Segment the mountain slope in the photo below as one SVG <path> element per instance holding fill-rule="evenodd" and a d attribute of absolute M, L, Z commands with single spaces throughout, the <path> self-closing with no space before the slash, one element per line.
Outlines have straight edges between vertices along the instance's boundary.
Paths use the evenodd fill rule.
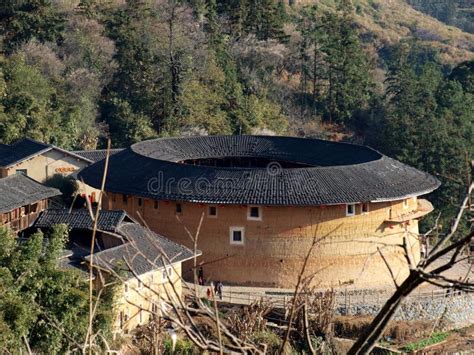
<path fill-rule="evenodd" d="M 436 19 L 416 10 L 403 0 L 352 0 L 356 11 L 356 20 L 361 29 L 365 41 L 373 41 L 375 46 L 395 43 L 402 39 L 415 36 L 421 41 L 439 49 L 443 62 L 454 64 L 467 60 L 474 59 L 474 35 L 463 31 L 457 27 L 449 26 Z M 316 4 L 322 10 L 334 11 L 337 3 L 333 0 L 305 0 L 296 2 L 299 6 L 312 4 Z"/>

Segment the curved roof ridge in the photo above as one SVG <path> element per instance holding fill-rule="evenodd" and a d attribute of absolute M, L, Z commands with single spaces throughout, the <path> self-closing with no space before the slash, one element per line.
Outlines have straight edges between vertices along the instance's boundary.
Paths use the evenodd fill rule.
<path fill-rule="evenodd" d="M 140 196 L 144 198 L 223 204 L 296 205 L 301 206 L 326 205 L 375 201 L 391 201 L 428 193 L 440 186 L 439 181 L 432 176 L 384 155 L 371 148 L 360 145 L 290 137 L 258 136 L 206 136 L 157 139 L 138 143 L 110 158 L 106 187 L 106 191 Z M 211 154 L 223 154 L 245 151 L 252 157 L 269 159 L 270 163 L 266 168 L 230 168 L 178 163 L 174 161 L 179 153 L 178 160 L 185 160 L 188 156 L 207 157 Z M 79 173 L 86 183 L 94 187 L 100 186 L 104 162 L 102 160 Z M 284 168 L 275 164 L 271 167 L 272 160 L 283 162 L 287 156 L 289 162 L 305 162 L 313 166 L 290 168 Z M 216 146 L 221 150 L 216 153 Z M 267 154 L 270 149 L 273 155 Z"/>

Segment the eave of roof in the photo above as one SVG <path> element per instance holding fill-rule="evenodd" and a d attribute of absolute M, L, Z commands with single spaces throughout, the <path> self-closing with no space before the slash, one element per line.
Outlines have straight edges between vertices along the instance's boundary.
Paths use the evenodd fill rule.
<path fill-rule="evenodd" d="M 74 151 L 72 152 L 83 157 L 91 161 L 96 162 L 101 160 L 105 158 L 107 150 L 105 149 L 100 149 L 96 150 L 84 150 Z M 110 155 L 112 155 L 118 153 L 124 149 L 121 148 L 110 149 Z"/>
<path fill-rule="evenodd" d="M 48 209 L 43 211 L 34 223 L 34 228 L 50 228 L 56 224 L 68 224 L 72 229 L 91 230 L 93 229 L 94 223 L 89 211 L 85 209 L 75 210 L 70 211 L 66 209 Z M 121 223 L 126 219 L 130 221 L 134 221 L 122 210 L 102 210 L 99 211 L 97 226 L 98 230 L 104 231 L 115 232 Z"/>
<path fill-rule="evenodd" d="M 303 206 L 334 205 L 347 203 L 392 201 L 425 194 L 439 188 L 440 182 L 432 176 L 381 154 L 367 147 L 317 140 L 280 137 L 243 136 L 197 137 L 146 141 L 123 151 L 110 158 L 106 183 L 106 191 L 160 200 L 170 200 L 220 204 L 249 204 L 283 206 Z M 235 156 L 231 154 L 280 159 L 290 156 L 289 160 L 314 165 L 306 168 L 281 169 L 278 174 L 271 174 L 265 169 L 208 167 L 178 163 L 177 161 L 198 157 L 221 156 Z M 100 187 L 104 161 L 86 167 L 79 175 L 92 187 Z M 188 183 L 188 189 L 179 186 L 179 181 Z M 323 166 L 315 166 L 321 161 Z M 333 160 L 336 165 L 330 165 Z"/>
<path fill-rule="evenodd" d="M 122 210 L 113 211 L 105 210 L 100 210 L 99 215 L 98 228 L 109 235 L 113 235 L 122 240 L 124 244 L 94 252 L 94 266 L 109 272 L 119 267 L 127 272 L 130 279 L 135 274 L 142 275 L 169 265 L 168 260 L 172 264 L 189 260 L 195 256 L 194 252 L 184 246 L 174 242 L 158 234 L 153 232 L 137 223 Z M 91 231 L 93 227 L 89 213 L 85 210 L 74 211 L 70 213 L 66 210 L 53 209 L 44 211 L 37 220 L 33 227 L 38 228 L 50 228 L 57 224 L 68 224 L 71 229 Z M 90 262 L 92 256 L 84 254 L 83 259 Z M 201 251 L 197 251 L 196 256 L 201 255 Z M 129 264 L 133 270 L 128 270 Z M 67 253 L 64 257 L 70 257 Z M 162 257 L 163 253 L 167 256 Z"/>
<path fill-rule="evenodd" d="M 143 275 L 153 271 L 159 270 L 172 264 L 181 263 L 185 261 L 201 255 L 200 250 L 195 253 L 186 247 L 172 241 L 136 223 L 128 223 L 124 222 L 116 232 L 127 240 L 124 244 L 95 253 L 93 257 L 94 261 L 94 266 L 109 272 L 119 269 L 127 272 L 127 278 L 132 278 L 136 275 Z M 90 262 L 92 256 L 88 255 L 84 259 Z"/>
<path fill-rule="evenodd" d="M 8 212 L 20 207 L 34 203 L 42 200 L 61 195 L 61 192 L 55 188 L 47 187 L 26 176 L 20 174 L 16 174 L 0 179 L 0 213 Z"/>
<path fill-rule="evenodd" d="M 31 159 L 37 156 L 53 150 L 57 151 L 88 163 L 93 163 L 93 161 L 81 156 L 77 154 L 53 145 L 38 142 L 29 138 L 25 138 L 11 145 L 2 145 L 3 155 L 7 155 L 2 160 L 7 162 L 0 166 L 0 167 L 5 168 L 9 168 Z M 30 145 L 31 151 L 25 154 L 18 154 L 15 158 L 15 149 L 22 145 Z"/>

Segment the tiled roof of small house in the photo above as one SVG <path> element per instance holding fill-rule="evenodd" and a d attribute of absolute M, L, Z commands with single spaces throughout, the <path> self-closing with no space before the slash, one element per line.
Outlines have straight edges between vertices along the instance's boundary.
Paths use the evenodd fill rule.
<path fill-rule="evenodd" d="M 193 251 L 162 236 L 149 230 L 137 223 L 122 210 L 111 211 L 101 209 L 99 213 L 98 226 L 99 230 L 111 233 L 120 239 L 123 244 L 103 250 L 96 249 L 94 256 L 94 264 L 107 271 L 119 269 L 125 270 L 130 278 L 135 274 L 140 275 L 162 267 L 170 263 L 180 262 L 190 259 L 194 256 Z M 43 212 L 32 227 L 37 228 L 51 228 L 57 224 L 68 224 L 72 230 L 92 230 L 93 224 L 89 212 L 85 209 L 70 211 L 63 209 L 51 209 Z M 74 251 L 75 258 L 68 255 L 68 263 L 74 266 L 80 265 L 79 259 L 90 261 L 89 250 L 76 247 Z"/>
<path fill-rule="evenodd" d="M 174 263 L 182 262 L 190 259 L 194 257 L 194 252 L 182 245 L 176 243 L 136 223 L 123 222 L 116 232 L 125 238 L 126 242 L 119 246 L 103 250 L 94 254 L 94 264 L 106 270 L 117 269 L 126 271 L 131 278 L 134 274 L 141 275 Z M 86 260 L 90 261 L 90 256 L 86 256 Z M 196 257 L 202 253 L 198 250 Z"/>
<path fill-rule="evenodd" d="M 107 191 L 157 199 L 223 204 L 287 205 L 304 206 L 397 200 L 428 193 L 440 186 L 439 181 L 432 176 L 384 155 L 368 147 L 358 145 L 313 139 L 267 136 L 203 136 L 199 137 L 163 138 L 138 143 L 110 157 L 106 186 Z M 191 164 L 193 160 L 230 158 L 263 159 L 268 162 L 268 166 L 257 168 L 204 166 Z M 103 160 L 84 169 L 80 174 L 86 183 L 96 188 L 100 186 L 104 165 Z M 289 163 L 295 167 L 286 168 Z"/>
<path fill-rule="evenodd" d="M 90 163 L 93 161 L 86 158 L 58 147 L 33 140 L 28 138 L 25 138 L 10 145 L 0 144 L 0 167 L 6 168 L 24 161 L 33 157 L 54 149 L 55 149 L 65 154 L 70 155 L 78 159 L 84 160 Z"/>
<path fill-rule="evenodd" d="M 43 211 L 34 223 L 33 227 L 38 228 L 50 228 L 57 224 L 67 224 L 71 229 L 92 230 L 93 228 L 93 221 L 88 210 L 84 209 L 70 211 L 67 209 L 48 209 Z M 125 220 L 132 221 L 125 211 L 121 210 L 100 210 L 98 218 L 97 228 L 102 231 L 106 231 L 115 232 L 119 225 Z"/>
<path fill-rule="evenodd" d="M 107 150 L 105 149 L 102 149 L 98 150 L 84 150 L 74 151 L 72 152 L 83 157 L 87 159 L 96 162 L 105 159 Z M 122 151 L 124 149 L 120 148 L 115 148 L 117 149 L 111 149 L 110 152 L 110 156 Z"/>
<path fill-rule="evenodd" d="M 54 188 L 48 187 L 41 184 L 30 178 L 20 174 L 16 174 L 0 179 L 0 213 L 4 213 L 23 206 L 56 196 L 61 195 L 60 191 Z"/>

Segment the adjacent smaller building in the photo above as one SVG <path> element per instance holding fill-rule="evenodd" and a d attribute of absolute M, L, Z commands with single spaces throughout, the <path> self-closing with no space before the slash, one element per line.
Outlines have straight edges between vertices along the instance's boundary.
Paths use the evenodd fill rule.
<path fill-rule="evenodd" d="M 0 179 L 0 226 L 9 228 L 16 233 L 20 232 L 31 226 L 36 219 L 40 212 L 48 207 L 48 199 L 55 196 L 61 195 L 60 191 L 54 188 L 47 187 L 26 176 L 19 174 Z"/>
<path fill-rule="evenodd" d="M 50 209 L 43 212 L 34 225 L 35 228 L 48 229 L 57 224 L 67 224 L 71 227 L 66 267 L 70 266 L 82 268 L 94 266 L 96 287 L 100 287 L 104 282 L 104 274 L 113 274 L 123 281 L 120 291 L 117 296 L 114 328 L 115 332 L 127 332 L 148 321 L 162 309 L 165 300 L 169 301 L 181 297 L 182 292 L 181 273 L 181 264 L 185 261 L 193 258 L 196 254 L 189 249 L 145 228 L 137 223 L 123 211 L 100 211 L 97 225 L 96 242 L 93 260 L 90 254 L 90 249 L 93 226 L 93 220 L 87 210 L 78 210 L 74 211 Z"/>
<path fill-rule="evenodd" d="M 24 138 L 10 145 L 0 144 L 0 178 L 18 174 L 25 175 L 39 182 L 44 182 L 56 175 L 67 177 L 77 178 L 77 174 L 84 168 L 95 162 L 102 160 L 106 155 L 106 150 L 69 151 L 50 144 L 46 144 L 29 138 Z M 89 198 L 91 202 L 96 202 L 99 192 L 99 190 L 79 182 L 79 193 L 85 198 Z M 113 149 L 109 152 L 112 155 L 121 151 L 121 149 Z"/>
<path fill-rule="evenodd" d="M 67 176 L 72 175 L 74 178 L 80 170 L 94 162 L 82 156 L 49 144 L 42 143 L 28 138 L 25 138 L 11 145 L 0 144 L 0 177 L 4 177 L 16 174 L 22 174 L 30 177 L 39 182 L 44 182 L 56 174 Z"/>

